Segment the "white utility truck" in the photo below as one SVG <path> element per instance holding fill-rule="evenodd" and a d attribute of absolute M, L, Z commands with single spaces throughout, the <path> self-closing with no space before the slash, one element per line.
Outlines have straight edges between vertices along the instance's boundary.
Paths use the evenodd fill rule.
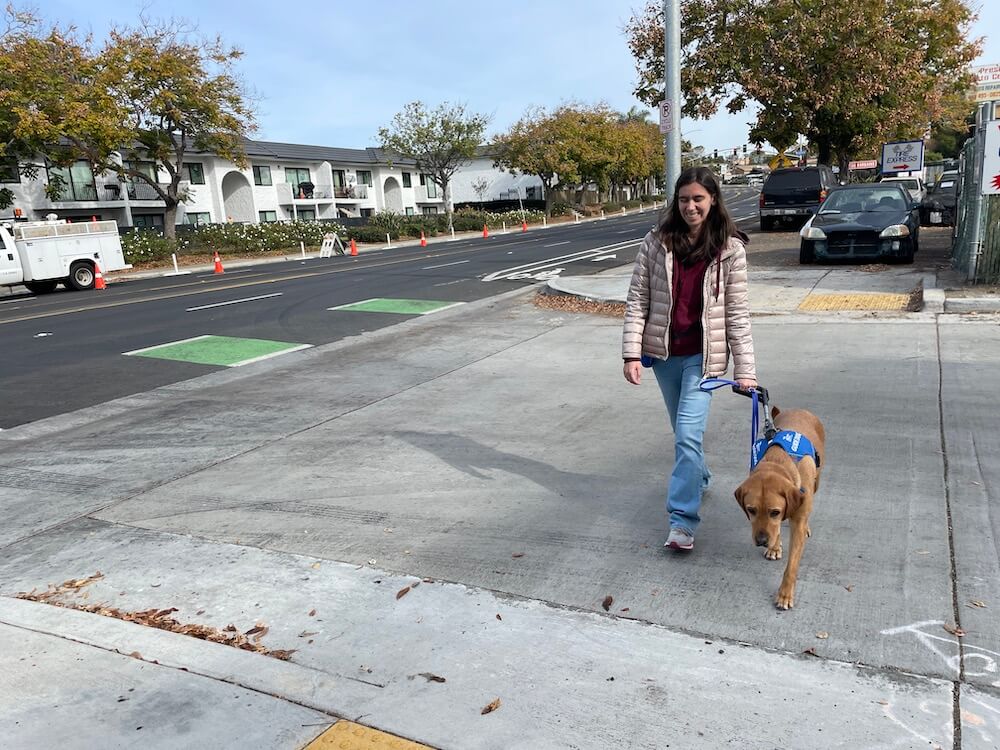
<path fill-rule="evenodd" d="M 103 274 L 132 267 L 125 261 L 116 221 L 97 221 L 70 223 L 63 221 L 38 221 L 34 222 L 6 222 L 0 225 L 0 285 L 10 286 L 22 284 L 35 294 L 52 292 L 60 282 L 75 290 L 93 289 L 95 284 L 95 262 Z"/>

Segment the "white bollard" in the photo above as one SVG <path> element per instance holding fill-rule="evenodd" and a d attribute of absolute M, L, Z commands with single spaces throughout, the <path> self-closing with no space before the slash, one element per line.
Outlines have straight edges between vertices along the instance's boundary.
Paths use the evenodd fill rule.
<path fill-rule="evenodd" d="M 177 260 L 176 253 L 172 253 L 172 257 L 174 269 L 175 274 L 179 274 L 179 270 Z"/>
<path fill-rule="evenodd" d="M 605 219 L 605 213 L 603 209 L 601 211 L 601 219 Z"/>
<path fill-rule="evenodd" d="M 454 227 L 452 225 L 451 230 L 451 238 L 453 242 L 456 239 Z"/>
<path fill-rule="evenodd" d="M 621 212 L 623 216 L 626 215 L 626 208 L 623 206 L 621 210 Z"/>
<path fill-rule="evenodd" d="M 301 255 L 303 260 L 306 259 L 306 255 L 304 247 L 304 242 L 300 240 L 300 245 Z"/>
<path fill-rule="evenodd" d="M 390 233 L 386 233 L 387 243 L 387 248 L 391 248 L 391 237 Z"/>
<path fill-rule="evenodd" d="M 505 234 L 507 233 L 506 222 L 502 222 L 502 233 Z"/>
<path fill-rule="evenodd" d="M 575 212 L 574 213 L 574 223 L 579 223 L 579 214 Z"/>
<path fill-rule="evenodd" d="M 546 228 L 547 226 L 547 221 L 545 216 L 543 216 L 543 228 Z"/>
<path fill-rule="evenodd" d="M 643 210 L 643 205 L 640 201 L 639 207 L 639 211 L 642 212 Z"/>

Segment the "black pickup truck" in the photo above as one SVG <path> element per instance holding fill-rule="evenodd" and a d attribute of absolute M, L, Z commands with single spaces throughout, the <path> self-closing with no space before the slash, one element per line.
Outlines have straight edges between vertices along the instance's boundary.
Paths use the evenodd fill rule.
<path fill-rule="evenodd" d="M 777 222 L 791 220 L 800 224 L 816 211 L 830 190 L 839 184 L 831 168 L 825 165 L 777 169 L 771 173 L 762 186 L 759 201 L 760 227 L 762 231 L 772 230 Z"/>

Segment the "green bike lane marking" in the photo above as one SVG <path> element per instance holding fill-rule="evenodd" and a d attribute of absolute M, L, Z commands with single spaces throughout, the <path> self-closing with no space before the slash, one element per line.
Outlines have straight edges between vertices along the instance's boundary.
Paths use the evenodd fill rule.
<path fill-rule="evenodd" d="M 351 311 L 423 315 L 428 314 L 464 304 L 464 302 L 426 300 L 381 298 L 369 299 L 328 308 L 332 311 Z"/>
<path fill-rule="evenodd" d="M 312 347 L 312 345 L 256 339 L 208 335 L 196 337 L 126 352 L 125 356 L 138 356 L 209 365 L 236 367 Z"/>

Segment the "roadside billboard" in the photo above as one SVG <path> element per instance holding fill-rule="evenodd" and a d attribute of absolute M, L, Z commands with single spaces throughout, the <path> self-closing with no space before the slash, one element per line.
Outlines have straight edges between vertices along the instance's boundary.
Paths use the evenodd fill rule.
<path fill-rule="evenodd" d="M 988 102 L 996 100 L 1000 100 L 1000 64 L 972 67 L 972 73 L 976 78 L 976 82 L 972 100 L 977 103 Z"/>
<path fill-rule="evenodd" d="M 992 120 L 987 123 L 985 143 L 985 152 L 984 156 L 981 191 L 985 195 L 1000 195 L 1000 120 Z"/>
<path fill-rule="evenodd" d="M 923 170 L 924 152 L 924 144 L 922 140 L 906 141 L 884 143 L 882 149 L 881 170 L 882 174 L 896 174 L 904 172 L 917 172 Z"/>

